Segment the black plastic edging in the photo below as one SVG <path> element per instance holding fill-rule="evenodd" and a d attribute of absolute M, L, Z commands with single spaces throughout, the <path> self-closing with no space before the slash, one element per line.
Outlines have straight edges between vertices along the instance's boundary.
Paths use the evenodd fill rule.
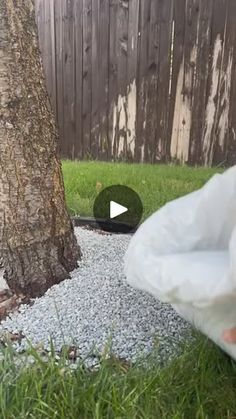
<path fill-rule="evenodd" d="M 100 230 L 116 234 L 123 234 L 127 233 L 132 234 L 136 231 L 138 227 L 134 228 L 130 225 L 126 223 L 122 223 L 118 221 L 114 220 L 101 219 L 97 219 L 97 220 L 91 217 L 82 217 L 74 216 L 76 217 L 72 217 L 73 222 L 76 227 L 81 226 L 88 226 L 93 229 L 98 230 Z"/>

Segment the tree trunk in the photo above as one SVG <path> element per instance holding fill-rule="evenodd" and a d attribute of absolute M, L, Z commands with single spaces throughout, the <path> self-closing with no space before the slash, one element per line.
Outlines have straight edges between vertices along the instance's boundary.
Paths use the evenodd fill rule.
<path fill-rule="evenodd" d="M 77 261 L 80 255 L 80 251 L 75 237 L 72 224 L 66 209 L 62 175 L 57 146 L 58 134 L 45 86 L 41 60 L 39 51 L 34 12 L 34 5 L 32 0 L 0 0 L 0 198 L 1 250 L 5 271 L 5 276 L 10 288 L 16 292 L 22 292 L 26 295 L 35 297 L 41 295 L 52 285 L 61 281 L 69 276 L 69 272 L 77 267 Z"/>

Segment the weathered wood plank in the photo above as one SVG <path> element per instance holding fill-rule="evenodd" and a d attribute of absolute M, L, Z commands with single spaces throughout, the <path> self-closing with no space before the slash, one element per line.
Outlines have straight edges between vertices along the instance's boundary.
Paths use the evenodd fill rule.
<path fill-rule="evenodd" d="M 202 148 L 203 158 L 203 163 L 206 165 L 212 165 L 214 157 L 214 150 L 216 142 L 216 138 L 215 134 L 217 125 L 218 125 L 220 96 L 219 88 L 220 84 L 220 76 L 222 69 L 223 48 L 224 46 L 225 28 L 227 8 L 227 4 L 228 0 L 214 0 L 213 12 L 211 30 L 211 46 L 209 70 L 209 74 L 207 86 L 207 98 L 203 136 L 203 144 Z"/>
<path fill-rule="evenodd" d="M 168 154 L 168 143 L 167 139 L 168 129 L 168 117 L 170 101 L 169 99 L 171 74 L 171 51 L 172 33 L 173 25 L 172 27 L 173 15 L 173 0 L 158 0 L 158 5 L 160 12 L 160 29 L 159 36 L 160 40 L 159 47 L 159 66 L 158 89 L 158 100 L 156 117 L 157 121 L 156 142 L 156 148 L 155 159 L 161 161 L 165 161 Z"/>
<path fill-rule="evenodd" d="M 193 93 L 191 111 L 192 112 L 191 119 L 190 142 L 188 163 L 193 164 L 197 164 L 202 163 L 202 134 L 204 127 L 204 119 L 206 107 L 207 82 L 209 75 L 209 59 L 211 35 L 210 31 L 212 16 L 213 0 L 209 0 L 208 2 L 201 1 L 199 5 L 199 16 L 197 29 L 196 46 L 196 54 L 195 71 L 196 75 L 194 80 L 193 89 Z"/>
<path fill-rule="evenodd" d="M 85 158 L 89 158 L 91 154 L 91 122 L 92 100 L 92 74 L 91 70 L 92 56 L 92 0 L 83 0 L 83 133 L 84 155 Z"/>
<path fill-rule="evenodd" d="M 139 31 L 138 54 L 139 63 L 138 68 L 137 93 L 137 111 L 136 134 L 135 160 L 141 162 L 145 161 L 145 154 L 146 132 L 145 132 L 147 112 L 147 104 L 148 84 L 145 76 L 147 68 L 148 56 L 148 42 L 149 36 L 150 14 L 151 0 L 140 1 L 140 14 Z"/>
<path fill-rule="evenodd" d="M 117 46 L 116 44 L 118 61 L 117 68 L 117 77 L 119 89 L 119 94 L 117 104 L 117 139 L 115 152 L 116 158 L 121 159 L 125 159 L 127 155 L 127 62 L 128 40 L 128 7 L 129 3 L 128 0 L 119 0 L 117 14 Z"/>
<path fill-rule="evenodd" d="M 228 133 L 226 137 L 226 142 L 227 146 L 226 153 L 226 158 L 227 164 L 232 165 L 236 164 L 236 33 L 235 29 L 236 15 L 236 4 L 234 0 L 229 0 L 228 11 L 228 16 L 227 23 L 229 27 L 230 32 L 229 39 L 229 45 L 232 49 L 232 60 L 231 85 L 230 92 L 228 100 L 229 100 L 229 116 Z"/>
<path fill-rule="evenodd" d="M 66 142 L 64 128 L 64 92 L 63 71 L 64 67 L 63 52 L 64 48 L 63 31 L 63 6 L 64 0 L 57 0 L 57 6 L 55 6 L 55 21 L 56 53 L 56 66 L 57 72 L 56 76 L 57 96 L 58 100 L 57 101 L 57 118 L 59 126 L 59 146 L 62 157 L 67 157 L 65 153 Z"/>
<path fill-rule="evenodd" d="M 145 144 L 145 160 L 153 163 L 154 162 L 158 161 L 158 155 L 156 155 L 156 146 L 157 124 L 157 111 L 159 99 L 158 96 L 159 61 L 159 56 L 161 37 L 161 10 L 158 6 L 158 2 L 155 0 L 151 0 L 150 19 L 148 46 L 148 55 L 147 68 L 145 76 L 147 80 L 147 106 L 145 130 L 145 135 L 146 139 Z"/>
<path fill-rule="evenodd" d="M 98 157 L 100 144 L 99 145 L 100 127 L 100 112 L 99 93 L 100 77 L 99 54 L 99 30 L 100 26 L 99 15 L 99 10 L 100 0 L 92 0 L 92 103 L 91 126 L 91 153 L 92 157 L 96 159 Z"/>
<path fill-rule="evenodd" d="M 53 84 L 52 63 L 52 59 L 51 30 L 52 22 L 51 15 L 50 2 L 45 0 L 44 5 L 44 14 L 45 30 L 43 35 L 42 33 L 43 41 L 42 43 L 43 47 L 43 53 L 45 70 L 45 74 L 47 74 L 46 81 L 47 88 L 51 104 L 53 103 L 52 94 L 53 96 Z"/>
<path fill-rule="evenodd" d="M 80 0 L 75 0 L 75 6 L 74 10 L 75 18 L 75 77 L 75 91 L 76 93 L 75 102 L 75 158 L 82 159 L 84 154 L 83 153 L 83 2 Z"/>
<path fill-rule="evenodd" d="M 64 0 L 64 53 L 63 57 L 64 61 L 64 127 L 66 135 L 66 147 L 65 151 L 67 156 L 73 159 L 75 155 L 74 151 L 75 133 L 75 119 L 74 115 L 75 109 L 75 72 L 74 49 L 74 15 L 73 0 Z"/>
<path fill-rule="evenodd" d="M 129 159 L 132 160 L 135 158 L 136 130 L 137 112 L 137 89 L 138 67 L 138 50 L 139 28 L 139 20 L 140 0 L 129 0 L 129 10 L 128 33 L 128 41 L 127 64 L 127 154 Z"/>
<path fill-rule="evenodd" d="M 185 10 L 185 26 L 184 49 L 184 53 L 183 60 L 181 64 L 181 74 L 182 78 L 181 82 L 182 86 L 182 90 L 178 92 L 179 96 L 179 108 L 175 110 L 179 113 L 178 122 L 178 127 L 176 132 L 178 137 L 177 142 L 177 159 L 182 163 L 187 163 L 189 158 L 191 139 L 190 135 L 191 131 L 193 117 L 192 110 L 196 81 L 198 77 L 197 71 L 198 47 L 199 38 L 201 34 L 199 30 L 200 14 L 200 6 L 201 0 L 187 0 Z"/>
<path fill-rule="evenodd" d="M 117 16 L 118 6 L 119 0 L 110 0 L 109 5 L 109 67 L 108 71 L 109 75 L 108 86 L 108 100 L 109 112 L 108 119 L 109 117 L 108 126 L 108 138 L 109 142 L 108 147 L 108 159 L 114 159 L 116 154 L 117 134 L 117 106 L 118 88 L 117 67 L 118 63 L 117 52 Z"/>
<path fill-rule="evenodd" d="M 172 160 L 176 161 L 178 154 L 178 144 L 179 122 L 179 109 L 181 101 L 183 82 L 184 39 L 185 33 L 185 26 L 183 23 L 183 14 L 186 8 L 186 0 L 179 0 L 177 4 L 174 0 L 171 47 L 170 56 L 171 63 L 170 76 L 169 103 L 168 121 L 167 138 L 168 143 L 167 148 L 167 154 L 166 159 L 170 161 Z"/>
<path fill-rule="evenodd" d="M 99 67 L 100 71 L 99 86 L 99 92 L 100 126 L 99 149 L 98 158 L 103 160 L 107 160 L 108 156 L 108 149 L 109 145 L 108 140 L 108 108 L 109 98 L 108 94 L 109 74 L 109 55 L 108 57 L 109 49 L 109 2 L 106 0 L 100 0 L 99 17 Z"/>
<path fill-rule="evenodd" d="M 214 144 L 212 162 L 213 165 L 225 164 L 226 160 L 228 143 L 229 121 L 230 105 L 230 93 L 232 88 L 233 72 L 234 47 L 235 39 L 235 21 L 232 20 L 232 16 L 235 15 L 235 8 L 231 2 L 227 1 L 226 6 L 225 26 L 224 33 L 221 68 L 220 71 L 219 80 L 218 101 L 217 105 L 216 118 L 214 130 Z"/>
<path fill-rule="evenodd" d="M 54 113 L 55 113 L 56 118 L 57 120 L 57 96 L 56 75 L 56 71 L 57 73 L 56 66 L 56 49 L 55 28 L 55 0 L 49 0 L 50 16 L 50 25 L 51 31 L 50 35 L 51 41 L 50 40 L 51 52 L 50 50 L 51 56 L 51 73 L 52 75 L 51 80 L 52 84 L 51 93 L 51 101 Z"/>
<path fill-rule="evenodd" d="M 182 98 L 183 98 L 180 117 L 180 142 L 182 143 L 181 162 L 186 163 L 189 161 L 189 155 L 191 152 L 191 145 L 194 151 L 195 152 L 194 148 L 195 145 L 192 141 L 191 134 L 193 119 L 196 116 L 192 114 L 193 108 L 194 94 L 196 90 L 197 80 L 199 75 L 197 71 L 198 51 L 199 53 L 198 46 L 199 39 L 202 35 L 199 30 L 200 22 L 200 10 L 201 0 L 188 0 L 186 10 L 186 21 L 185 30 L 184 51 L 185 51 L 184 58 L 183 90 Z"/>

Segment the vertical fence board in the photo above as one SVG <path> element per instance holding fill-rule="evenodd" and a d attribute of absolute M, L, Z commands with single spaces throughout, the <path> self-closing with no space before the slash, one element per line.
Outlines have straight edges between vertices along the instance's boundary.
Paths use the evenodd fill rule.
<path fill-rule="evenodd" d="M 61 12 L 62 24 L 60 29 L 61 33 L 62 61 L 62 79 L 63 99 L 63 103 L 62 101 L 63 109 L 63 138 L 67 137 L 66 138 L 66 142 L 63 146 L 63 154 L 65 157 L 68 156 L 68 145 L 67 120 L 68 119 L 67 112 L 68 108 L 67 103 L 67 97 L 68 97 L 66 81 L 66 68 L 65 68 L 67 52 L 66 49 L 66 41 L 67 43 L 66 34 L 66 27 L 67 25 L 66 20 L 67 4 L 67 0 L 61 0 Z"/>
<path fill-rule="evenodd" d="M 108 149 L 109 145 L 108 138 L 108 104 L 109 100 L 108 95 L 109 73 L 109 7 L 109 1 L 105 0 L 100 0 L 99 17 L 99 67 L 100 71 L 99 86 L 99 95 L 100 103 L 99 101 L 100 117 L 100 136 L 98 157 L 103 160 L 107 160 L 108 156 Z"/>
<path fill-rule="evenodd" d="M 202 147 L 202 134 L 204 127 L 204 119 L 206 107 L 206 90 L 209 73 L 209 64 L 210 42 L 210 31 L 212 16 L 213 0 L 205 1 L 201 0 L 199 7 L 199 15 L 196 44 L 196 55 L 195 70 L 196 74 L 193 89 L 192 112 L 190 136 L 191 140 L 191 145 L 189 149 L 189 162 L 193 164 L 202 162 L 202 157 L 201 153 Z"/>
<path fill-rule="evenodd" d="M 128 40 L 128 7 L 129 3 L 128 0 L 119 0 L 118 4 L 117 17 L 117 40 L 116 46 L 117 56 L 117 78 L 119 89 L 119 93 L 117 103 L 117 128 L 116 157 L 119 159 L 124 159 L 127 155 L 127 62 Z"/>
<path fill-rule="evenodd" d="M 232 61 L 232 67 L 231 86 L 229 98 L 230 109 L 229 110 L 229 125 L 227 139 L 227 148 L 226 155 L 227 163 L 231 165 L 236 163 L 236 33 L 235 29 L 236 15 L 236 4 L 234 0 L 229 0 L 228 11 L 228 25 L 230 29 L 229 44 L 232 48 L 232 52 L 233 56 Z"/>
<path fill-rule="evenodd" d="M 160 17 L 159 46 L 159 66 L 158 89 L 157 119 L 156 147 L 158 159 L 162 161 L 166 160 L 167 153 L 168 115 L 170 102 L 169 99 L 170 82 L 171 68 L 171 50 L 172 30 L 173 8 L 173 0 L 158 0 L 158 5 L 160 12 L 159 19 Z"/>
<path fill-rule="evenodd" d="M 108 159 L 112 159 L 115 157 L 115 153 L 117 141 L 117 102 L 118 90 L 117 67 L 117 32 L 116 28 L 117 24 L 117 16 L 118 4 L 119 0 L 110 0 L 109 5 L 109 65 L 108 74 L 109 78 L 108 83 L 108 104 L 109 108 L 108 115 L 109 120 L 108 123 L 108 134 L 109 138 L 108 153 Z"/>
<path fill-rule="evenodd" d="M 137 101 L 137 82 L 138 56 L 139 20 L 140 0 L 129 0 L 129 10 L 128 33 L 128 40 L 127 63 L 127 153 L 130 159 L 131 160 L 135 159 L 136 129 Z"/>
<path fill-rule="evenodd" d="M 74 32 L 75 36 L 75 145 L 74 143 L 75 151 L 75 158 L 79 159 L 83 159 L 83 133 L 82 129 L 83 125 L 83 120 L 82 116 L 83 112 L 83 2 L 80 0 L 75 0 L 74 11 L 74 20 L 75 28 Z"/>
<path fill-rule="evenodd" d="M 145 143 L 145 160 L 152 162 L 154 162 L 159 159 L 156 153 L 157 120 L 156 116 L 159 101 L 158 92 L 159 64 L 160 38 L 161 21 L 160 20 L 160 9 L 156 0 L 151 0 L 150 19 L 148 46 L 148 51 L 147 72 L 146 76 L 148 84 L 147 85 L 147 103 L 145 131 L 145 135 L 147 139 Z"/>
<path fill-rule="evenodd" d="M 171 62 L 171 83 L 169 95 L 170 95 L 169 104 L 168 123 L 167 136 L 168 140 L 167 159 L 170 160 L 176 160 L 178 156 L 178 143 L 179 121 L 179 110 L 183 84 L 183 63 L 185 24 L 183 21 L 183 14 L 186 8 L 186 0 L 179 0 L 178 4 L 174 0 L 171 47 L 170 56 Z"/>
<path fill-rule="evenodd" d="M 229 7 L 229 1 L 226 4 L 226 10 L 224 33 L 221 68 L 220 67 L 219 83 L 218 98 L 217 111 L 214 132 L 214 143 L 212 163 L 215 164 L 224 164 L 227 153 L 228 134 L 229 126 L 230 95 L 233 77 L 232 78 L 233 57 L 235 38 L 235 29 L 232 20 L 233 9 Z"/>
<path fill-rule="evenodd" d="M 129 5 L 128 28 L 128 41 L 127 64 L 127 81 L 128 85 L 134 81 L 137 76 L 138 60 L 138 49 L 139 27 L 139 20 L 140 0 L 129 0 Z"/>
<path fill-rule="evenodd" d="M 148 43 L 149 35 L 150 15 L 150 11 L 151 1 L 147 0 L 145 2 L 141 1 L 140 4 L 140 14 L 139 33 L 138 54 L 139 64 L 138 68 L 137 91 L 137 120 L 136 127 L 137 125 L 136 138 L 136 159 L 143 162 L 146 158 L 145 154 L 146 146 L 146 141 L 148 141 L 145 134 L 146 125 L 147 109 L 147 93 L 148 85 L 147 81 L 145 77 L 147 67 L 148 57 Z"/>
<path fill-rule="evenodd" d="M 218 122 L 217 121 L 219 117 L 219 100 L 220 96 L 219 91 L 220 81 L 220 77 L 222 66 L 226 20 L 227 4 L 227 0 L 214 0 L 213 12 L 211 30 L 211 48 L 209 70 L 209 74 L 207 86 L 207 99 L 205 115 L 205 120 L 203 134 L 203 163 L 206 165 L 213 163 L 216 140 L 215 133 Z"/>
<path fill-rule="evenodd" d="M 100 0 L 92 0 L 92 102 L 91 125 L 91 154 L 93 158 L 97 158 L 99 151 L 100 122 L 99 96 L 99 81 L 100 70 L 99 63 L 99 28 L 100 24 L 99 19 L 99 6 Z"/>
<path fill-rule="evenodd" d="M 85 159 L 91 156 L 91 144 L 90 142 L 91 138 L 91 126 L 92 96 L 92 78 L 91 76 L 92 50 L 92 4 L 91 0 L 83 0 L 83 134 L 84 154 Z"/>
<path fill-rule="evenodd" d="M 75 109 L 75 75 L 74 46 L 74 13 L 73 0 L 64 0 L 64 55 L 63 53 L 64 64 L 64 127 L 67 137 L 67 145 L 66 154 L 68 157 L 73 159 L 75 156 L 74 146 L 75 138 L 75 119 L 74 115 Z"/>
<path fill-rule="evenodd" d="M 53 84 L 52 63 L 52 47 L 51 40 L 52 42 L 51 33 L 51 29 L 52 23 L 51 14 L 50 3 L 49 1 L 45 1 L 44 9 L 44 13 L 45 31 L 43 35 L 43 49 L 44 53 L 43 56 L 44 58 L 45 74 L 47 74 L 46 80 L 47 88 L 49 96 L 51 103 L 53 102 L 52 95 L 53 97 Z"/>
<path fill-rule="evenodd" d="M 55 17 L 54 0 L 49 0 L 50 14 L 50 25 L 51 31 L 50 36 L 51 42 L 50 40 L 51 50 L 51 68 L 52 78 L 51 76 L 52 84 L 52 98 L 51 96 L 52 106 L 56 117 L 57 119 L 57 96 L 56 75 L 57 72 L 56 67 L 56 55 L 55 34 Z"/>
<path fill-rule="evenodd" d="M 64 130 L 64 94 L 63 71 L 64 66 L 63 53 L 63 49 L 64 51 L 63 44 L 63 0 L 57 0 L 57 7 L 55 7 L 55 26 L 56 48 L 56 67 L 57 71 L 56 76 L 57 101 L 57 117 L 59 128 L 59 144 L 62 157 L 68 157 L 65 152 L 66 144 Z"/>
<path fill-rule="evenodd" d="M 197 77 L 197 72 L 196 72 L 199 36 L 200 0 L 186 0 L 185 17 L 185 26 L 184 49 L 184 54 L 182 66 L 183 66 L 183 79 L 181 96 L 180 101 L 180 106 L 178 110 L 179 114 L 178 149 L 177 158 L 184 163 L 188 161 L 192 138 L 190 136 L 192 124 L 192 120 L 194 116 L 192 112 L 192 104 L 193 106 L 195 88 Z"/>

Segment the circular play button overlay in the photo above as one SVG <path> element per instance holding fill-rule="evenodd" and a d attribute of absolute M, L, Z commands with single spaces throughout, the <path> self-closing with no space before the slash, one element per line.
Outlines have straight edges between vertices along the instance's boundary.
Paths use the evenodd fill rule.
<path fill-rule="evenodd" d="M 121 185 L 112 185 L 102 190 L 96 198 L 93 206 L 94 217 L 97 223 L 102 230 L 110 232 L 125 233 L 130 233 L 134 231 L 141 221 L 143 210 L 142 203 L 137 193 L 129 187 Z"/>

